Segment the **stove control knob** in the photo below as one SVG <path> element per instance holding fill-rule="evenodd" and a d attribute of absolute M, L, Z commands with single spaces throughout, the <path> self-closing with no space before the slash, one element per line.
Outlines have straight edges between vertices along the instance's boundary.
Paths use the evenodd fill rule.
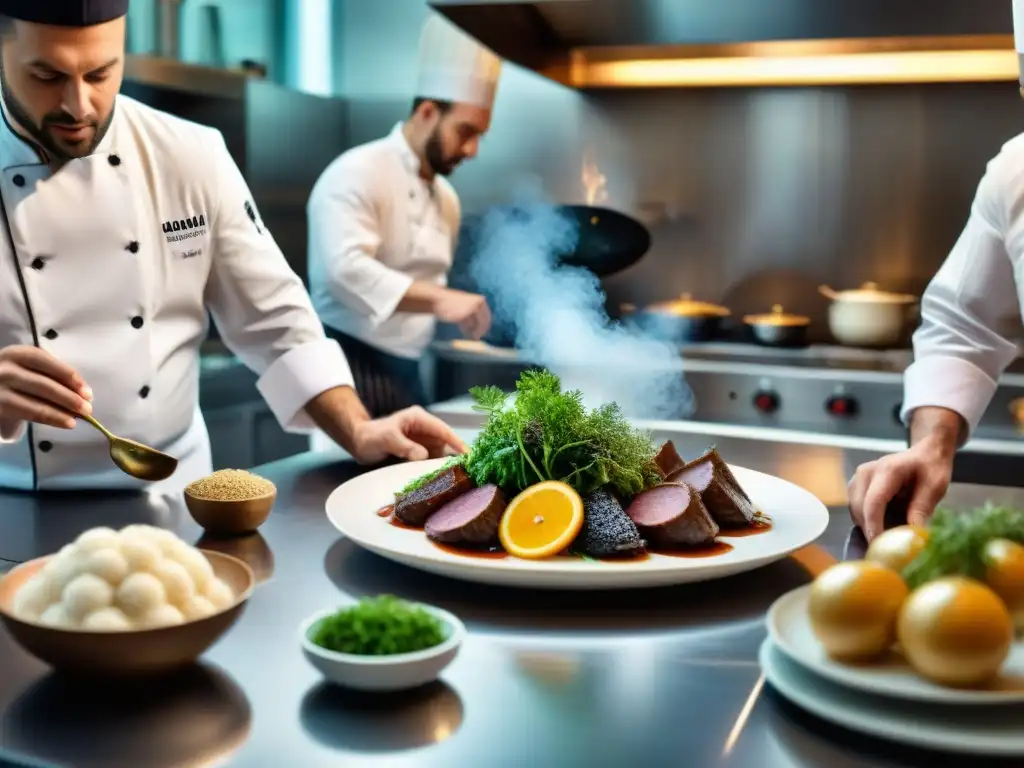
<path fill-rule="evenodd" d="M 826 403 L 826 410 L 834 416 L 844 418 L 856 416 L 859 409 L 858 403 L 854 398 L 844 395 L 837 395 L 830 398 Z"/>
<path fill-rule="evenodd" d="M 778 410 L 780 403 L 778 395 L 771 391 L 763 390 L 754 395 L 753 404 L 756 409 L 762 413 L 767 414 L 771 414 Z"/>

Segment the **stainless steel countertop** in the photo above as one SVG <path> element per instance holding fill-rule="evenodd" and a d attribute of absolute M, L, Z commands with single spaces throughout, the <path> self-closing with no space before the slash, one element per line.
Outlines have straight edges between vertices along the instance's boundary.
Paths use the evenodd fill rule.
<path fill-rule="evenodd" d="M 53 676 L 0 630 L 0 764 L 18 754 L 63 765 L 142 768 L 214 764 L 266 768 L 314 768 L 341 765 L 494 768 L 601 766 L 749 766 L 759 768 L 955 765 L 957 761 L 889 745 L 829 727 L 786 704 L 761 683 L 755 655 L 764 636 L 763 615 L 771 602 L 841 555 L 850 528 L 846 510 L 833 508 L 830 526 L 818 545 L 759 571 L 705 584 L 621 593 L 542 593 L 471 585 L 420 573 L 378 558 L 341 539 L 325 517 L 323 503 L 333 488 L 363 471 L 331 455 L 305 454 L 256 470 L 278 484 L 276 509 L 259 534 L 234 545 L 264 578 L 238 624 L 206 656 L 200 666 L 165 683 L 131 687 L 104 684 L 101 689 Z M 384 697 L 348 694 L 324 686 L 298 650 L 297 627 L 310 613 L 381 591 L 426 601 L 457 612 L 471 630 L 462 651 L 441 682 L 415 693 Z M 202 535 L 179 500 L 139 495 L 0 494 L 0 560 L 20 561 L 55 551 L 88 527 L 139 522 L 162 525 L 195 543 Z M 1024 492 L 959 486 L 949 496 L 953 503 L 973 503 L 995 493 L 1003 501 L 1024 503 Z"/>

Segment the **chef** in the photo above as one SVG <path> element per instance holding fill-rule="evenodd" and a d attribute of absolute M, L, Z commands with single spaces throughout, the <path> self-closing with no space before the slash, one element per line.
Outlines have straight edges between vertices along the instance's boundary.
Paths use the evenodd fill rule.
<path fill-rule="evenodd" d="M 152 109 L 118 94 L 124 70 L 126 0 L 0 0 L 2 43 L 2 122 L 0 133 L 0 487 L 31 490 L 141 486 L 112 465 L 104 436 L 70 414 L 92 414 L 114 433 L 148 444 L 180 459 L 177 471 L 166 483 L 179 487 L 211 471 L 209 439 L 198 405 L 199 347 L 206 335 L 208 309 L 229 347 L 260 376 L 257 387 L 282 425 L 300 432 L 318 427 L 366 464 L 394 456 L 417 459 L 465 447 L 444 424 L 415 408 L 372 422 L 357 396 L 348 364 L 337 343 L 326 338 L 305 290 L 264 225 L 250 193 L 219 132 Z"/>
<path fill-rule="evenodd" d="M 908 518 L 911 523 L 924 524 L 945 495 L 951 479 L 954 455 L 978 425 L 996 391 L 998 379 L 1019 352 L 1003 329 L 1007 319 L 1017 319 L 1024 303 L 1024 133 L 1007 142 L 996 157 L 990 161 L 978 187 L 965 228 L 946 261 L 927 288 L 922 300 L 922 322 L 914 337 L 914 361 L 905 374 L 902 416 L 910 431 L 910 449 L 859 467 L 849 486 L 851 512 L 870 540 L 882 531 L 885 508 L 902 490 L 909 498 Z M 1024 0 L 1013 0 L 1018 59 L 1024 59 Z"/>
<path fill-rule="evenodd" d="M 460 221 L 460 203 L 447 178 L 462 161 L 476 156 L 481 139 L 488 129 L 501 68 L 500 59 L 437 14 L 431 14 L 422 31 L 416 96 L 411 115 L 386 137 L 344 152 L 323 172 L 309 199 L 309 281 L 313 302 L 330 335 L 341 343 L 352 367 L 357 385 L 372 415 L 379 416 L 425 401 L 418 362 L 433 338 L 437 320 L 458 325 L 464 335 L 476 341 L 487 333 L 492 319 L 484 297 L 446 287 Z"/>

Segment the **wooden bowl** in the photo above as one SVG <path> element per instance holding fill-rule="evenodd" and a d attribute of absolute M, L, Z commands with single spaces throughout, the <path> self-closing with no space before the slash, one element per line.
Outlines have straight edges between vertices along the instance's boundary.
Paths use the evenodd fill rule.
<path fill-rule="evenodd" d="M 14 597 L 19 588 L 49 562 L 53 556 L 36 559 L 16 567 L 0 580 L 0 619 L 7 630 L 24 650 L 57 670 L 90 675 L 137 676 L 164 672 L 192 664 L 237 621 L 254 589 L 255 577 L 252 570 L 241 560 L 218 552 L 203 551 L 217 576 L 229 585 L 237 598 L 232 606 L 208 617 L 176 626 L 123 632 L 108 632 L 59 629 L 20 619 L 13 614 Z"/>
<path fill-rule="evenodd" d="M 192 517 L 207 533 L 217 536 L 236 536 L 254 532 L 267 520 L 276 499 L 276 488 L 267 495 L 251 499 L 241 500 L 216 500 L 197 497 L 185 490 L 185 503 Z"/>

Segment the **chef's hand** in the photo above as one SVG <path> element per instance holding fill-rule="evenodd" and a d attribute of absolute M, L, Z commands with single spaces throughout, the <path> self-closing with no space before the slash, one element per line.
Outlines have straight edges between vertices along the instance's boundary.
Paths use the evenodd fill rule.
<path fill-rule="evenodd" d="M 0 349 L 0 434 L 13 434 L 20 422 L 27 421 L 60 428 L 72 429 L 77 422 L 66 411 L 87 415 L 91 414 L 92 391 L 74 369 L 43 350 L 33 346 L 8 346 Z"/>
<path fill-rule="evenodd" d="M 490 329 L 492 321 L 491 312 L 484 297 L 476 294 L 452 289 L 444 289 L 435 300 L 434 315 L 443 322 L 456 324 L 466 337 L 475 341 L 484 337 Z"/>
<path fill-rule="evenodd" d="M 952 477 L 953 456 L 944 445 L 928 439 L 918 442 L 908 450 L 859 466 L 849 485 L 849 500 L 851 512 L 855 522 L 864 532 L 868 542 L 883 531 L 886 507 L 902 491 L 906 491 L 910 499 L 907 509 L 907 523 L 917 525 L 925 525 L 946 493 Z"/>
<path fill-rule="evenodd" d="M 351 454 L 359 464 L 375 464 L 392 457 L 414 461 L 445 457 L 449 452 L 466 453 L 469 447 L 441 420 L 419 407 L 412 407 L 377 420 L 364 421 L 356 426 L 353 435 Z"/>

